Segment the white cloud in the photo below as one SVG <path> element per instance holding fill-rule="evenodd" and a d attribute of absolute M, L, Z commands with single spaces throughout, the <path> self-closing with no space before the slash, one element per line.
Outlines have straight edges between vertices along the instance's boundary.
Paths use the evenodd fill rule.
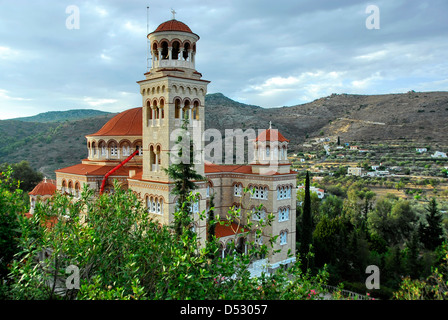
<path fill-rule="evenodd" d="M 14 97 L 9 95 L 9 91 L 8 91 L 4 89 L 0 89 L 0 99 L 14 101 L 29 101 L 33 99 L 18 97 Z"/>
<path fill-rule="evenodd" d="M 111 99 L 101 98 L 103 99 L 88 97 L 84 97 L 82 100 L 90 106 L 95 107 L 100 107 L 104 105 L 105 104 L 112 104 L 117 102 L 119 100 L 115 99 Z"/>
<path fill-rule="evenodd" d="M 6 60 L 17 59 L 21 57 L 21 55 L 20 51 L 10 48 L 12 47 L 0 46 L 0 59 Z"/>

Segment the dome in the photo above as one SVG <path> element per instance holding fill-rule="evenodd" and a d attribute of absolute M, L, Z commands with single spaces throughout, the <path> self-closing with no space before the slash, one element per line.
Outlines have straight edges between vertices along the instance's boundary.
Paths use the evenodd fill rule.
<path fill-rule="evenodd" d="M 284 137 L 278 130 L 270 128 L 261 132 L 255 141 L 259 141 L 264 142 L 268 141 L 289 142 L 289 140 Z"/>
<path fill-rule="evenodd" d="M 47 181 L 47 179 L 44 179 L 44 181 L 42 181 L 38 184 L 36 186 L 30 193 L 29 191 L 29 195 L 33 195 L 37 196 L 38 195 L 42 196 L 47 195 L 52 195 L 55 193 L 56 189 L 56 185 L 51 181 Z"/>
<path fill-rule="evenodd" d="M 88 136 L 142 136 L 142 107 L 136 107 L 138 108 L 133 108 L 120 113 L 112 118 L 97 132 Z"/>
<path fill-rule="evenodd" d="M 167 21 L 159 25 L 155 31 L 153 33 L 157 32 L 170 31 L 180 31 L 184 32 L 193 33 L 189 27 L 184 23 L 180 21 L 173 19 L 168 21 Z"/>

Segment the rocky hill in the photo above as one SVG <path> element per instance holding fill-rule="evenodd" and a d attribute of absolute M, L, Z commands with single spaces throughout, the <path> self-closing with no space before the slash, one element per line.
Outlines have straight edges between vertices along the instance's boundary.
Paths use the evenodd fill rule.
<path fill-rule="evenodd" d="M 307 137 L 332 136 L 340 136 L 343 141 L 382 141 L 406 139 L 416 141 L 428 141 L 448 145 L 448 92 L 412 92 L 403 94 L 369 95 L 335 94 L 318 99 L 309 103 L 287 107 L 265 109 L 247 105 L 228 108 L 220 94 L 216 94 L 221 102 L 217 104 L 213 103 L 207 103 L 206 127 L 227 128 L 268 128 L 270 120 L 273 127 L 278 129 L 290 140 L 292 149 L 299 144 L 304 142 Z"/>
<path fill-rule="evenodd" d="M 340 136 L 342 141 L 362 141 L 378 143 L 382 141 L 398 141 L 403 140 L 429 143 L 448 148 L 448 92 L 409 92 L 405 94 L 370 95 L 333 94 L 305 104 L 288 107 L 266 109 L 233 101 L 220 93 L 206 95 L 206 128 L 215 128 L 222 131 L 226 129 L 267 129 L 271 120 L 273 128 L 277 128 L 291 141 L 289 150 L 293 151 L 308 138 L 327 136 Z M 87 156 L 87 152 L 85 135 L 96 132 L 115 114 L 103 113 L 99 115 L 84 117 L 83 111 L 60 112 L 57 116 L 60 121 L 50 120 L 41 114 L 35 117 L 33 123 L 23 120 L 0 120 L 0 163 L 6 162 L 13 163 L 28 160 L 32 167 L 42 172 L 49 177 L 54 177 L 54 170 L 60 168 L 75 164 Z M 71 121 L 73 114 L 80 118 Z"/>

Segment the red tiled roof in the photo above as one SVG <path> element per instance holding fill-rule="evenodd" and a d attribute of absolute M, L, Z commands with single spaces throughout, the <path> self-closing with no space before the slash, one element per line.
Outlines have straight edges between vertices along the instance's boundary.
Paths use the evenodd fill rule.
<path fill-rule="evenodd" d="M 184 32 L 193 33 L 189 27 L 184 23 L 180 21 L 173 19 L 168 21 L 164 22 L 157 27 L 157 28 L 153 33 L 157 32 L 170 31 L 180 31 Z"/>
<path fill-rule="evenodd" d="M 141 106 L 136 108 L 133 108 L 120 113 L 111 119 L 97 132 L 88 136 L 142 136 L 142 110 Z"/>
<path fill-rule="evenodd" d="M 287 142 L 291 141 L 287 139 L 276 129 L 268 129 L 266 130 L 265 130 L 259 134 L 255 141 L 275 141 L 282 142 L 287 141 Z"/>
<path fill-rule="evenodd" d="M 233 235 L 245 232 L 248 230 L 246 229 L 234 222 L 230 223 L 232 224 L 227 223 L 223 225 L 220 224 L 222 223 L 217 223 L 215 229 L 215 234 L 216 238 L 219 238 Z"/>
<path fill-rule="evenodd" d="M 82 164 L 83 163 L 57 170 L 54 172 L 66 173 L 80 175 L 99 176 L 103 176 L 115 167 L 114 165 L 100 165 Z M 136 173 L 142 170 L 142 166 L 123 166 L 113 173 L 112 176 L 128 176 L 130 170 L 136 170 Z"/>
<path fill-rule="evenodd" d="M 219 165 L 206 162 L 204 167 L 205 173 L 229 172 L 252 174 L 252 170 L 251 165 Z"/>
<path fill-rule="evenodd" d="M 41 225 L 45 225 L 48 229 L 52 228 L 58 221 L 58 218 L 55 216 L 48 216 L 50 217 L 45 217 L 41 219 Z M 27 212 L 28 213 L 24 213 L 24 214 L 26 218 L 31 218 L 33 215 L 31 213 Z"/>
<path fill-rule="evenodd" d="M 56 186 L 53 182 L 52 180 L 46 180 L 42 181 L 36 185 L 36 186 L 30 193 L 29 191 L 29 195 L 42 195 L 40 196 L 48 195 L 52 195 L 54 194 L 56 190 Z"/>
<path fill-rule="evenodd" d="M 205 174 L 210 173 L 236 173 L 249 174 L 260 175 L 257 173 L 253 173 L 252 170 L 252 165 L 222 165 L 214 164 L 209 162 L 205 162 L 204 169 Z M 292 174 L 296 174 L 296 172 L 291 170 L 290 171 L 289 173 L 278 173 L 277 171 L 273 170 L 270 172 L 266 172 L 262 175 L 277 175 Z M 276 164 L 279 165 L 290 165 L 288 164 Z"/>

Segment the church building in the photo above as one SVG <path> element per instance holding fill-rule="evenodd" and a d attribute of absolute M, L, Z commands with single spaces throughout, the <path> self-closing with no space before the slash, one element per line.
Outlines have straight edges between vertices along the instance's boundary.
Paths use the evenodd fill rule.
<path fill-rule="evenodd" d="M 202 75 L 195 68 L 198 37 L 187 25 L 174 18 L 161 24 L 155 30 L 147 35 L 152 59 L 150 70 L 144 74 L 145 79 L 137 81 L 142 99 L 142 105 L 117 114 L 97 132 L 87 135 L 87 157 L 76 165 L 56 170 L 56 185 L 59 192 L 72 194 L 76 199 L 85 184 L 98 192 L 113 192 L 113 181 L 118 180 L 122 185 L 138 194 L 150 214 L 162 224 L 172 224 L 176 205 L 176 196 L 171 193 L 174 183 L 163 170 L 172 164 L 170 156 L 175 148 L 176 138 L 172 135 L 186 122 L 191 136 L 199 136 L 194 147 L 203 155 L 205 146 L 203 136 L 205 128 L 205 98 L 210 81 L 202 79 Z M 192 207 L 194 218 L 194 229 L 203 244 L 207 237 L 206 221 L 199 219 L 199 213 L 209 210 L 210 196 L 214 195 L 215 215 L 219 215 L 221 220 L 225 220 L 229 209 L 233 207 L 241 209 L 242 218 L 262 205 L 262 210 L 250 216 L 255 223 L 272 212 L 275 218 L 271 226 L 264 229 L 261 237 L 256 239 L 254 230 L 248 235 L 242 232 L 246 220 L 241 219 L 241 224 L 217 225 L 216 232 L 222 247 L 221 255 L 225 254 L 230 241 L 236 241 L 241 252 L 246 252 L 252 240 L 258 244 L 267 243 L 271 237 L 278 236 L 274 248 L 280 252 L 265 257 L 264 261 L 272 268 L 295 261 L 296 217 L 296 173 L 291 170 L 287 154 L 289 140 L 271 126 L 251 140 L 254 160 L 246 163 L 221 164 L 203 160 L 204 156 L 194 165 L 196 172 L 207 179 L 196 183 L 198 187 L 195 191 L 200 194 L 200 198 Z M 244 188 L 249 188 L 253 193 L 244 194 Z"/>

